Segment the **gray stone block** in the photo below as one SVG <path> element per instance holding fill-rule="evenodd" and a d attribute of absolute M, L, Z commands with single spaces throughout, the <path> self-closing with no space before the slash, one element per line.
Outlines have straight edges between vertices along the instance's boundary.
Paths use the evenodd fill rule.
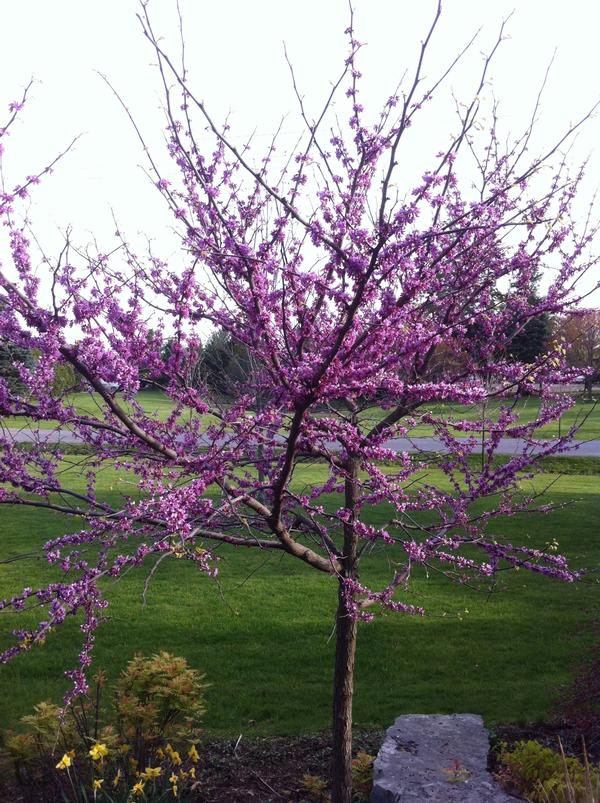
<path fill-rule="evenodd" d="M 488 772 L 487 763 L 489 748 L 489 737 L 480 716 L 469 714 L 455 715 L 408 715 L 399 717 L 388 731 L 374 765 L 374 780 L 370 803 L 513 803 L 519 799 L 507 794 Z"/>

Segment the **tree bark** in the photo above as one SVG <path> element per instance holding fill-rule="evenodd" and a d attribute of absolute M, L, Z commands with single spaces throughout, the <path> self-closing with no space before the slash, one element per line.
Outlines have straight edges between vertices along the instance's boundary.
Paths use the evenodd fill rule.
<path fill-rule="evenodd" d="M 343 584 L 340 580 L 338 592 L 338 605 L 336 625 L 336 652 L 333 697 L 333 760 L 332 783 L 332 803 L 352 803 L 352 717 L 355 655 L 357 634 L 357 622 L 347 609 L 347 602 Z"/>
<path fill-rule="evenodd" d="M 347 477 L 345 484 L 345 507 L 351 514 L 344 526 L 344 551 L 341 559 L 342 569 L 338 587 L 338 605 L 336 617 L 336 650 L 333 695 L 333 755 L 332 778 L 332 803 L 352 803 L 352 715 L 354 684 L 354 670 L 357 635 L 357 618 L 352 604 L 353 598 L 352 592 L 346 587 L 345 580 L 354 580 L 357 576 L 357 545 L 358 541 L 355 525 L 358 485 L 358 461 L 351 456 L 346 464 Z"/>

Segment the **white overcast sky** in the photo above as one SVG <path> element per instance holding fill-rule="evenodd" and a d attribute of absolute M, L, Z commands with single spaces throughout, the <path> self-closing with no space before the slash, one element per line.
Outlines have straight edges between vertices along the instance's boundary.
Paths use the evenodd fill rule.
<path fill-rule="evenodd" d="M 58 242 L 58 230 L 70 224 L 79 243 L 94 237 L 109 251 L 112 209 L 130 237 L 143 233 L 166 245 L 171 218 L 140 168 L 144 156 L 124 113 L 96 72 L 105 73 L 123 96 L 151 146 L 160 153 L 163 123 L 160 88 L 150 49 L 141 33 L 135 0 L 3 0 L 0 30 L 0 108 L 17 97 L 31 75 L 37 79 L 26 113 L 6 144 L 4 168 L 9 184 L 41 167 L 76 134 L 83 134 L 77 145 L 37 191 L 31 215 L 37 232 L 51 250 Z M 192 86 L 218 118 L 231 111 L 233 138 L 240 140 L 256 128 L 258 145 L 267 138 L 283 114 L 296 108 L 282 46 L 285 41 L 309 108 L 315 111 L 340 69 L 346 50 L 347 0 L 223 0 L 219 3 L 202 0 L 181 0 Z M 519 131 L 525 121 L 551 57 L 557 51 L 541 111 L 537 142 L 548 144 L 600 97 L 600 4 L 595 0 L 447 0 L 424 71 L 433 77 L 481 26 L 481 39 L 447 86 L 459 97 L 469 98 L 484 51 L 496 37 L 501 20 L 515 10 L 506 30 L 510 37 L 503 45 L 492 70 L 494 95 L 501 101 L 500 113 L 506 130 Z M 390 94 L 404 71 L 414 69 L 418 48 L 435 11 L 435 0 L 355 0 L 357 37 L 367 44 L 359 62 L 365 77 L 361 100 L 375 115 L 378 103 Z M 418 128 L 413 143 L 417 155 L 446 144 L 451 125 L 443 105 Z M 150 0 L 155 29 L 165 35 L 165 47 L 176 56 L 179 50 L 175 0 Z M 600 138 L 600 118 L 594 118 L 579 137 L 572 161 L 593 151 Z M 600 177 L 600 157 L 592 152 L 587 189 L 591 195 Z M 291 143 L 300 126 L 292 113 L 286 124 L 286 140 Z"/>

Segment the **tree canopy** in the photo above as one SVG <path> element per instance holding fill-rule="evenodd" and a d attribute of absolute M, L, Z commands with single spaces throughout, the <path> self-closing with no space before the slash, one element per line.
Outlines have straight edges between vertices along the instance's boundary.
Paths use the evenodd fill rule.
<path fill-rule="evenodd" d="M 462 106 L 427 170 L 413 186 L 402 186 L 407 134 L 450 73 L 427 79 L 424 61 L 441 9 L 426 36 L 410 81 L 372 116 L 362 107 L 358 43 L 352 19 L 348 28 L 348 55 L 324 105 L 314 117 L 297 94 L 307 133 L 288 163 L 276 159 L 276 138 L 259 158 L 238 143 L 228 124 L 216 121 L 154 32 L 146 3 L 140 17 L 163 83 L 173 173 L 163 174 L 151 158 L 154 181 L 180 231 L 187 265 L 179 271 L 152 253 L 136 258 L 124 237 L 115 251 L 45 266 L 47 284 L 40 280 L 19 208 L 39 176 L 26 178 L 0 200 L 13 261 L 0 272 L 0 337 L 39 351 L 39 360 L 23 377 L 24 393 L 0 379 L 0 414 L 67 427 L 92 452 L 86 462 L 87 492 L 74 492 L 61 469 L 61 453 L 50 453 L 40 433 L 26 452 L 4 430 L 0 460 L 0 504 L 35 505 L 73 517 L 82 526 L 47 541 L 46 559 L 61 572 L 45 589 L 28 588 L 1 603 L 4 609 L 44 609 L 37 628 L 19 630 L 2 655 L 3 662 L 38 643 L 69 617 L 79 615 L 84 640 L 68 700 L 85 691 L 95 634 L 107 606 L 105 580 L 171 556 L 191 561 L 209 579 L 219 572 L 217 545 L 278 551 L 322 573 L 338 600 L 333 711 L 334 755 L 333 802 L 349 803 L 353 677 L 357 627 L 383 610 L 409 616 L 426 614 L 411 592 L 411 577 L 433 569 L 456 581 L 486 587 L 512 566 L 573 583 L 579 576 L 561 556 L 507 541 L 490 522 L 521 511 L 549 512 L 548 504 L 521 489 L 518 480 L 544 456 L 565 450 L 571 433 L 542 445 L 534 438 L 541 427 L 561 415 L 571 402 L 551 389 L 573 376 L 560 343 L 515 353 L 515 333 L 577 305 L 576 279 L 596 264 L 593 227 L 578 227 L 569 214 L 583 171 L 569 172 L 558 146 L 535 156 L 530 146 L 531 128 L 509 143 L 498 132 L 495 112 L 485 133 L 480 132 L 481 91 L 492 55 L 485 59 L 472 97 Z M 439 464 L 449 482 L 447 490 L 427 483 L 421 461 L 394 447 L 394 438 L 407 437 L 422 421 L 433 427 L 441 449 Z M 481 403 L 493 395 L 505 400 L 497 419 L 447 418 L 427 411 L 430 402 Z M 69 364 L 97 401 L 97 414 L 80 415 L 68 394 L 53 386 L 54 368 Z M 144 378 L 161 380 L 174 409 L 165 421 L 145 410 L 135 397 Z M 95 482 L 107 461 L 130 477 L 137 491 L 106 500 L 96 493 Z M 389 578 L 382 587 L 370 588 L 358 570 L 373 548 L 391 550 Z M 300 491 L 293 483 L 299 465 L 308 460 L 324 462 L 329 474 L 323 483 Z M 540 395 L 539 414 L 531 421 L 521 421 L 513 400 L 516 387 Z M 519 437 L 520 448 L 501 466 L 493 459 L 501 437 Z M 219 331 L 204 344 L 204 377 L 220 394 L 192 380 L 209 325 Z M 545 290 L 532 297 L 532 280 L 550 263 L 556 267 Z M 384 503 L 386 523 L 374 526 L 371 511 Z M 476 470 L 468 456 L 476 447 L 483 458 Z M 498 288 L 511 286 L 505 303 L 497 304 Z M 4 137 L 22 103 L 18 103 L 0 134 Z M 158 309 L 163 319 L 158 331 L 149 311 Z M 122 398 L 106 386 L 117 381 Z M 230 380 L 243 391 L 229 395 Z"/>

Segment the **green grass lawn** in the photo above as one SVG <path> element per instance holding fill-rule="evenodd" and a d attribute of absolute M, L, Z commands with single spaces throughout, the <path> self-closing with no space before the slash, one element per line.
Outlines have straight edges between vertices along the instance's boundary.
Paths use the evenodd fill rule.
<path fill-rule="evenodd" d="M 336 599 L 335 582 L 282 554 L 222 549 L 219 584 L 178 560 L 165 561 L 151 585 L 146 608 L 142 608 L 141 595 L 146 571 L 140 570 L 107 587 L 110 603 L 107 620 L 98 633 L 96 663 L 114 677 L 137 650 L 149 654 L 164 649 L 186 657 L 212 684 L 208 694 L 207 728 L 218 734 L 292 734 L 317 731 L 328 726 L 334 645 L 331 635 Z M 417 578 L 409 601 L 425 606 L 429 615 L 419 619 L 391 613 L 360 627 L 356 685 L 355 723 L 364 727 L 385 727 L 401 712 L 480 712 L 488 723 L 530 720 L 548 715 L 551 694 L 567 674 L 573 639 L 598 595 L 597 584 L 571 586 L 520 572 L 505 572 L 503 592 L 488 597 L 434 576 Z M 548 499 L 555 502 L 578 501 L 546 517 L 515 517 L 494 523 L 494 531 L 518 542 L 541 546 L 555 537 L 575 565 L 598 565 L 600 558 L 600 478 L 596 476 L 562 476 L 553 485 Z M 72 621 L 39 647 L 0 668 L 4 694 L 0 696 L 0 727 L 11 725 L 36 702 L 49 698 L 59 701 L 67 685 L 61 671 L 74 665 L 80 633 Z M 40 510 L 3 508 L 0 523 L 0 559 L 36 549 L 47 539 L 75 524 Z M 38 558 L 0 564 L 0 597 L 59 576 Z M 361 580 L 374 584 L 387 578 L 391 552 L 377 549 L 364 560 Z M 3 643 L 8 643 L 10 630 L 26 625 L 23 616 L 9 612 L 0 617 Z M 313 483 L 323 474 L 322 466 L 301 466 L 297 483 Z M 120 481 L 112 469 L 106 469 L 103 490 L 107 498 L 115 495 Z M 373 509 L 373 523 L 382 522 L 387 513 L 383 506 Z M 443 483 L 442 476 L 432 469 L 427 479 Z M 547 475 L 536 481 L 546 483 L 555 478 Z"/>
<path fill-rule="evenodd" d="M 550 438 L 566 433 L 572 425 L 576 425 L 580 427 L 576 435 L 576 439 L 600 439 L 600 404 L 591 404 L 583 401 L 578 397 L 575 406 L 562 417 L 559 430 L 558 422 L 543 427 L 539 432 L 539 437 Z M 419 414 L 429 411 L 449 419 L 458 419 L 476 420 L 482 418 L 482 409 L 480 405 L 464 406 L 446 403 L 433 403 L 419 409 Z M 157 390 L 144 390 L 138 394 L 137 399 L 147 413 L 154 415 L 160 420 L 165 420 L 173 409 L 173 403 L 165 394 Z M 72 395 L 72 401 L 79 415 L 92 416 L 98 415 L 100 409 L 97 394 L 87 393 L 77 393 Z M 536 398 L 527 398 L 516 404 L 521 422 L 531 422 L 537 414 L 539 405 Z M 377 423 L 385 414 L 384 410 L 374 407 L 362 414 L 365 422 Z M 411 437 L 433 436 L 432 426 L 418 423 L 410 432 Z M 21 427 L 31 425 L 28 419 L 4 418 L 5 426 Z M 486 404 L 486 416 L 493 419 L 499 408 L 501 401 L 493 400 Z M 51 421 L 43 421 L 38 424 L 43 429 L 51 429 L 55 427 L 55 423 Z"/>
<path fill-rule="evenodd" d="M 559 422 L 546 425 L 538 430 L 537 437 L 552 438 L 566 434 L 573 425 L 579 427 L 575 437 L 584 440 L 600 438 L 600 400 L 596 396 L 595 403 L 584 402 L 579 395 L 571 409 L 564 414 Z M 474 421 L 481 420 L 484 411 L 481 405 L 462 405 L 447 403 L 434 403 L 429 406 L 425 405 L 418 410 L 419 415 L 427 411 L 446 420 L 465 420 Z M 536 419 L 539 408 L 539 400 L 528 396 L 516 404 L 515 408 L 519 415 L 519 423 L 528 423 Z M 485 417 L 494 420 L 501 405 L 507 401 L 491 400 L 485 404 Z M 434 435 L 431 425 L 419 424 L 410 431 L 410 437 L 424 437 Z M 372 408 L 364 413 L 364 419 L 374 423 L 380 420 L 386 413 L 380 408 Z M 459 436 L 467 433 L 456 432 Z"/>
<path fill-rule="evenodd" d="M 161 391 L 155 390 L 146 390 L 139 393 L 137 398 L 147 412 L 155 415 L 161 420 L 165 420 L 174 408 L 173 402 Z M 71 395 L 70 400 L 79 415 L 93 417 L 98 416 L 101 411 L 100 404 L 101 400 L 97 393 L 79 392 Z M 5 417 L 2 422 L 9 427 L 26 427 L 32 424 L 31 420 L 26 418 Z M 43 429 L 54 429 L 57 423 L 50 421 L 39 421 L 36 425 Z M 126 409 L 131 408 L 124 402 Z"/>

